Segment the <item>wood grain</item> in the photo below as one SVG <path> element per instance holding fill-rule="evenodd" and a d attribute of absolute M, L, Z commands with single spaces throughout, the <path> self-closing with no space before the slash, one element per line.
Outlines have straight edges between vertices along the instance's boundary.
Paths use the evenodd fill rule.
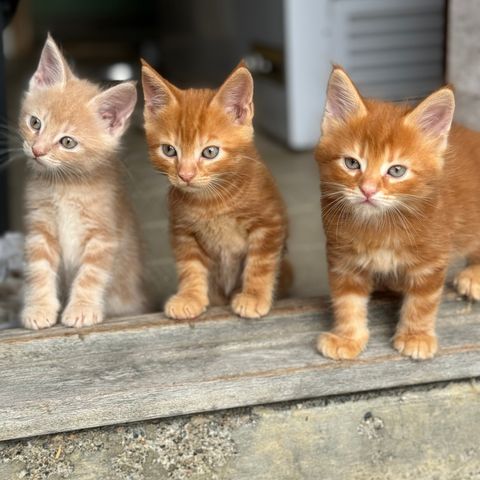
<path fill-rule="evenodd" d="M 316 353 L 314 346 L 317 333 L 328 328 L 330 321 L 327 299 L 294 299 L 281 301 L 267 318 L 256 320 L 243 320 L 230 314 L 227 309 L 214 309 L 193 323 L 172 321 L 159 314 L 113 320 L 100 325 L 79 329 L 56 327 L 38 332 L 16 329 L 0 331 L 0 440 L 134 421 L 258 404 L 300 399 L 480 376 L 480 307 L 459 300 L 448 290 L 440 310 L 438 325 L 441 348 L 435 359 L 422 363 L 398 356 L 390 344 L 397 316 L 398 302 L 385 298 L 372 301 L 370 307 L 371 339 L 366 352 L 356 361 L 336 362 L 325 359 Z"/>

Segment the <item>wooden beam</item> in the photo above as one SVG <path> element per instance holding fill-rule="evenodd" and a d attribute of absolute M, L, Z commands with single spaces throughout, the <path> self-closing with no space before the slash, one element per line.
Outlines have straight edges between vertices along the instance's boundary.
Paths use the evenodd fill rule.
<path fill-rule="evenodd" d="M 213 309 L 194 322 L 177 322 L 156 314 L 108 321 L 100 325 L 76 330 L 58 326 L 38 332 L 16 329 L 0 331 L 0 440 L 134 421 L 251 405 L 309 398 L 480 376 L 480 307 L 458 300 L 453 292 L 447 291 L 440 310 L 438 326 L 441 348 L 434 360 L 418 362 L 402 357 L 393 350 L 390 343 L 398 313 L 398 302 L 391 299 L 375 299 L 370 304 L 371 337 L 367 351 L 356 361 L 335 362 L 322 358 L 314 349 L 317 333 L 328 328 L 330 321 L 327 299 L 294 299 L 281 301 L 266 319 L 244 320 L 234 316 L 226 309 Z"/>

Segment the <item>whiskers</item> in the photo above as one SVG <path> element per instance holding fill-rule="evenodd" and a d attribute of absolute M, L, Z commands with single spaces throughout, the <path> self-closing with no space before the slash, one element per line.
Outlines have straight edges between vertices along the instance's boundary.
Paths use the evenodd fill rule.
<path fill-rule="evenodd" d="M 222 174 L 211 174 L 202 181 L 197 183 L 199 190 L 199 194 L 205 198 L 213 198 L 221 204 L 225 206 L 231 203 L 232 199 L 245 183 L 245 180 L 250 176 L 240 173 L 226 173 Z"/>
<path fill-rule="evenodd" d="M 1 172 L 10 166 L 12 163 L 25 158 L 25 153 L 24 155 L 23 149 L 9 148 L 0 148 L 0 172 Z"/>
<path fill-rule="evenodd" d="M 32 160 L 27 163 L 27 165 L 34 176 L 47 182 L 51 185 L 70 183 L 88 183 L 91 177 L 91 172 L 72 164 L 55 159 L 56 158 L 42 158 L 38 160 Z"/>
<path fill-rule="evenodd" d="M 220 175 L 215 175 L 209 178 L 202 187 L 202 195 L 214 198 L 222 204 L 225 205 L 228 201 L 231 196 L 231 192 L 229 188 L 232 184 L 224 179 Z"/>
<path fill-rule="evenodd" d="M 17 129 L 7 124 L 0 124 L 0 173 L 14 162 L 25 157 L 23 146 L 23 140 Z"/>
<path fill-rule="evenodd" d="M 335 237 L 338 238 L 338 231 L 340 226 L 344 221 L 348 220 L 352 205 L 345 193 L 343 186 L 341 191 L 334 191 L 330 192 L 323 189 L 321 194 L 322 200 L 327 200 L 327 205 L 323 207 L 322 215 L 324 223 L 329 226 L 334 223 L 335 227 Z"/>
<path fill-rule="evenodd" d="M 421 197 L 411 194 L 393 195 L 386 195 L 374 198 L 372 205 L 362 204 L 362 196 L 340 184 L 331 183 L 322 186 L 323 216 L 325 225 L 329 227 L 335 227 L 335 235 L 337 239 L 340 226 L 346 227 L 348 224 L 348 234 L 352 236 L 362 232 L 367 232 L 389 236 L 403 235 L 410 245 L 415 245 L 417 225 L 425 216 L 424 206 L 434 205 L 431 199 Z"/>

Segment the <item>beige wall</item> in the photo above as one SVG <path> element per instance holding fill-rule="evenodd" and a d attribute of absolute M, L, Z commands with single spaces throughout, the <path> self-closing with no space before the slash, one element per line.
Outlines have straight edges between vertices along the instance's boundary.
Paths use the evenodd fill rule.
<path fill-rule="evenodd" d="M 447 52 L 447 79 L 455 87 L 457 104 L 456 115 L 457 120 L 472 128 L 480 130 L 480 0 L 451 0 L 449 8 Z"/>

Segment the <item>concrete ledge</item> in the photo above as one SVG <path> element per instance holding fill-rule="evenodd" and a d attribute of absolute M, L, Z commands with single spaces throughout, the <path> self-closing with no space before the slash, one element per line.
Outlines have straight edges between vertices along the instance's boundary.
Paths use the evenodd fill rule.
<path fill-rule="evenodd" d="M 338 396 L 317 400 L 242 409 L 76 432 L 0 443 L 0 478 L 12 480 L 23 478 L 33 479 L 130 480 L 253 480 L 471 480 L 480 478 L 480 385 L 472 381 L 432 385 L 349 396 Z"/>

